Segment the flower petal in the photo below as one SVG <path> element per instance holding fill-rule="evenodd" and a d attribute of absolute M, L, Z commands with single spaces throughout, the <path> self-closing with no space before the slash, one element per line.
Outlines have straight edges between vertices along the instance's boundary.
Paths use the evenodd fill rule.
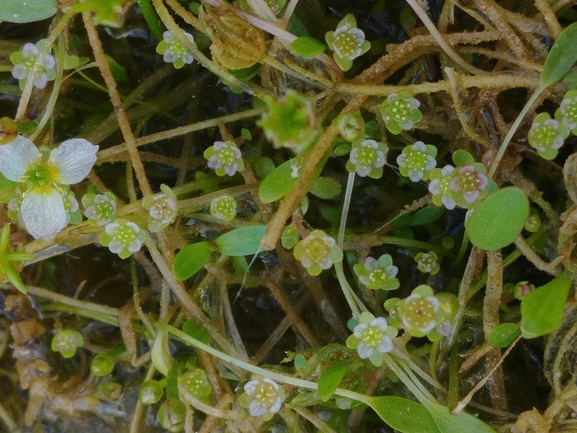
<path fill-rule="evenodd" d="M 0 171 L 6 178 L 15 182 L 21 182 L 25 174 L 31 166 L 41 158 L 41 154 L 33 143 L 28 139 L 19 135 L 11 143 L 0 146 Z"/>
<path fill-rule="evenodd" d="M 20 210 L 24 224 L 28 232 L 36 239 L 41 238 L 47 240 L 51 239 L 63 229 L 67 223 L 67 216 L 62 197 L 59 191 L 54 188 L 48 189 L 44 188 L 41 193 L 34 189 L 25 194 L 20 207 Z"/>
<path fill-rule="evenodd" d="M 58 178 L 54 179 L 57 182 L 63 184 L 74 184 L 79 182 L 87 176 L 96 160 L 96 153 L 99 147 L 93 145 L 85 139 L 80 139 L 77 138 L 64 141 L 58 148 L 51 151 L 49 161 L 53 163 L 58 170 Z"/>

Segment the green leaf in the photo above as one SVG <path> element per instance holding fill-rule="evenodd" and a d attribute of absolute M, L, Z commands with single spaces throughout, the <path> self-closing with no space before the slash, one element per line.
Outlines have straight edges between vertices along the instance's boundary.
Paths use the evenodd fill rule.
<path fill-rule="evenodd" d="M 189 319 L 184 323 L 182 327 L 182 331 L 191 337 L 196 339 L 205 344 L 210 344 L 212 338 L 210 334 L 200 327 L 197 321 L 193 319 Z"/>
<path fill-rule="evenodd" d="M 285 162 L 273 170 L 261 183 L 259 187 L 259 198 L 264 203 L 270 203 L 279 200 L 292 190 L 297 183 L 299 176 L 293 177 L 294 169 L 300 167 L 302 164 L 302 158 L 296 158 Z"/>
<path fill-rule="evenodd" d="M 460 149 L 454 152 L 452 156 L 453 161 L 456 167 L 466 166 L 467 165 L 471 165 L 475 163 L 475 160 L 473 156 L 468 152 L 464 150 Z"/>
<path fill-rule="evenodd" d="M 524 338 L 533 338 L 548 334 L 556 330 L 561 324 L 563 317 L 565 304 L 569 290 L 572 284 L 572 280 L 564 274 L 560 274 L 550 282 L 530 292 L 521 299 L 521 333 Z"/>
<path fill-rule="evenodd" d="M 331 177 L 325 176 L 318 178 L 311 187 L 309 191 L 312 194 L 322 199 L 330 199 L 334 198 L 340 194 L 342 189 L 341 183 L 337 180 Z"/>
<path fill-rule="evenodd" d="M 295 54 L 301 57 L 313 57 L 321 53 L 326 49 L 325 45 L 316 39 L 312 37 L 308 36 L 304 36 L 298 38 L 292 42 L 289 46 L 290 50 Z"/>
<path fill-rule="evenodd" d="M 178 252 L 175 257 L 172 268 L 173 274 L 178 281 L 183 281 L 191 277 L 199 271 L 208 261 L 212 253 L 209 242 L 198 242 L 187 246 Z"/>
<path fill-rule="evenodd" d="M 402 433 L 443 433 L 437 427 L 430 414 L 424 406 L 417 402 L 400 397 L 390 396 L 383 396 L 379 397 L 372 397 L 366 402 L 377 414 L 381 419 L 394 429 Z"/>
<path fill-rule="evenodd" d="M 432 401 L 428 401 L 426 406 L 440 433 L 461 433 L 465 432 L 484 433 L 495 433 L 495 431 L 487 424 L 475 417 L 465 412 L 461 412 L 457 415 L 451 414 L 446 406 Z"/>
<path fill-rule="evenodd" d="M 258 253 L 260 250 L 260 242 L 264 235 L 266 226 L 262 225 L 256 225 L 254 226 L 241 227 L 226 233 L 217 238 L 215 242 L 221 254 L 229 256 L 237 256 L 252 255 Z"/>
<path fill-rule="evenodd" d="M 344 361 L 339 361 L 332 364 L 322 373 L 318 383 L 318 394 L 321 400 L 324 402 L 328 401 L 339 386 L 347 371 L 348 363 Z"/>
<path fill-rule="evenodd" d="M 503 348 L 507 347 L 520 335 L 521 331 L 518 324 L 514 323 L 503 323 L 498 325 L 491 329 L 487 337 L 488 343 L 494 347 Z"/>
<path fill-rule="evenodd" d="M 511 244 L 520 233 L 529 214 L 529 201 L 522 191 L 514 187 L 508 187 L 500 190 L 484 199 L 480 204 L 470 211 L 470 215 L 466 222 L 466 227 L 469 233 L 470 241 L 476 246 L 487 251 L 493 251 Z"/>
<path fill-rule="evenodd" d="M 432 223 L 441 217 L 445 214 L 445 209 L 437 207 L 426 207 L 415 212 L 412 216 L 409 226 L 420 226 Z"/>
<path fill-rule="evenodd" d="M 577 23 L 573 23 L 565 28 L 553 45 L 545 61 L 543 71 L 540 76 L 540 87 L 546 87 L 551 85 L 562 79 L 573 66 L 577 60 L 577 51 L 575 48 L 575 42 L 577 39 Z"/>
<path fill-rule="evenodd" d="M 0 8 L 0 20 L 3 21 L 15 23 L 28 23 L 43 20 L 52 16 L 57 12 L 57 0 L 30 0 L 26 1 L 20 0 L 3 0 L 2 5 Z"/>

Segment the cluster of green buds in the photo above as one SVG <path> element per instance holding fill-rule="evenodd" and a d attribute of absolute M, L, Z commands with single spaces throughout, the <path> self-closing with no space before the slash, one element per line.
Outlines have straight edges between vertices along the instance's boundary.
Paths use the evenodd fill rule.
<path fill-rule="evenodd" d="M 341 262 L 343 258 L 343 252 L 336 243 L 335 239 L 327 235 L 323 230 L 314 230 L 304 239 L 297 243 L 293 251 L 294 257 L 306 268 L 308 273 L 313 276 L 319 275 L 322 271 L 330 268 L 335 263 Z"/>
<path fill-rule="evenodd" d="M 388 254 L 383 254 L 378 260 L 372 257 L 367 257 L 364 263 L 358 263 L 354 265 L 353 269 L 358 278 L 360 283 L 372 290 L 395 290 L 400 286 L 400 282 L 396 277 L 398 270 L 397 266 L 393 265 L 392 257 Z"/>
<path fill-rule="evenodd" d="M 176 69 L 180 69 L 186 64 L 191 64 L 195 58 L 186 50 L 170 31 L 165 31 L 163 34 L 163 40 L 158 45 L 156 49 L 157 53 L 163 56 L 163 60 L 167 63 L 172 63 Z M 192 35 L 184 31 L 183 33 L 190 43 L 194 43 L 194 39 Z"/>
<path fill-rule="evenodd" d="M 361 359 L 369 359 L 375 366 L 379 366 L 383 365 L 383 355 L 393 350 L 393 343 L 392 339 L 396 337 L 398 332 L 397 328 L 389 325 L 384 317 L 376 317 L 372 314 L 368 312 L 364 312 L 360 316 L 351 336 L 347 339 L 346 344 L 350 349 L 356 349 Z"/>
<path fill-rule="evenodd" d="M 383 102 L 379 108 L 387 129 L 393 134 L 398 135 L 404 130 L 408 130 L 412 129 L 415 123 L 419 122 L 422 118 L 422 114 L 419 109 L 420 105 L 420 101 L 413 97 L 412 93 L 407 91 L 403 91 L 398 93 L 394 93 L 388 96 Z"/>
<path fill-rule="evenodd" d="M 402 175 L 408 177 L 413 182 L 417 182 L 428 179 L 432 170 L 436 167 L 436 162 L 437 148 L 433 145 L 426 144 L 421 141 L 417 141 L 415 144 L 406 146 L 397 158 L 397 163 L 399 166 L 399 170 Z"/>
<path fill-rule="evenodd" d="M 128 257 L 133 253 L 139 251 L 145 239 L 146 235 L 145 231 L 140 228 L 136 223 L 122 219 L 118 219 L 113 222 L 109 223 L 105 226 L 104 231 L 100 234 L 99 241 L 102 245 L 108 247 L 111 252 L 117 254 L 120 258 L 124 259 Z"/>
<path fill-rule="evenodd" d="M 90 224 L 96 226 L 102 227 L 113 221 L 118 217 L 117 208 L 117 201 L 115 196 L 110 192 L 106 192 L 103 194 L 95 194 L 91 193 L 85 194 L 82 198 L 82 202 L 85 209 L 84 214 Z"/>
<path fill-rule="evenodd" d="M 179 381 L 183 390 L 198 400 L 206 400 L 210 395 L 212 391 L 212 386 L 209 381 L 207 374 L 204 370 L 198 368 L 194 368 L 179 376 Z"/>
<path fill-rule="evenodd" d="M 311 101 L 305 96 L 293 90 L 288 90 L 286 94 L 282 97 L 278 98 L 267 97 L 265 100 L 268 109 L 257 123 L 264 131 L 266 138 L 272 143 L 275 148 L 285 147 L 293 150 L 297 155 L 306 149 L 315 141 L 318 134 L 317 121 L 313 105 Z"/>
<path fill-rule="evenodd" d="M 237 213 L 237 204 L 236 200 L 231 196 L 227 195 L 222 197 L 216 198 L 211 202 L 210 207 L 210 211 L 211 215 L 225 222 L 232 221 L 230 220 L 234 219 Z"/>
<path fill-rule="evenodd" d="M 411 295 L 404 299 L 395 298 L 391 298 L 386 301 L 384 305 L 387 310 L 390 314 L 389 322 L 395 326 L 401 327 L 410 335 L 416 337 L 422 337 L 426 336 L 432 341 L 437 341 L 442 337 L 450 336 L 453 331 L 453 326 L 452 321 L 458 309 L 458 301 L 455 295 L 447 293 L 440 293 L 435 295 L 432 288 L 428 285 L 420 285 L 411 292 Z"/>
<path fill-rule="evenodd" d="M 84 340 L 82 335 L 80 332 L 73 330 L 59 330 L 55 335 L 52 340 L 51 345 L 51 349 L 55 352 L 60 352 L 64 358 L 71 358 L 75 354 L 78 347 L 82 347 L 84 344 Z"/>
<path fill-rule="evenodd" d="M 563 123 L 551 118 L 549 114 L 544 112 L 536 116 L 529 131 L 527 139 L 529 143 L 537 152 L 543 158 L 551 160 L 555 158 L 563 144 L 565 139 L 569 136 L 570 128 Z"/>
<path fill-rule="evenodd" d="M 31 43 L 27 43 L 22 47 L 20 51 L 13 53 L 10 57 L 11 62 L 15 65 L 12 70 L 12 76 L 19 81 L 20 88 L 23 89 L 28 78 L 33 79 L 34 86 L 39 89 L 44 89 L 49 81 L 55 80 L 56 74 L 55 68 L 56 64 L 55 58 L 50 54 L 46 54 L 43 59 L 41 64 L 36 66 L 35 75 L 31 76 L 35 64 L 39 56 L 40 52 L 44 47 L 47 40 L 43 39 L 35 44 Z"/>
<path fill-rule="evenodd" d="M 365 40 L 365 35 L 363 31 L 356 27 L 357 23 L 355 17 L 351 14 L 347 14 L 338 24 L 336 30 L 327 32 L 325 38 L 329 47 L 333 52 L 333 57 L 338 66 L 344 71 L 348 71 L 352 66 L 352 61 L 367 52 L 370 49 L 371 43 Z"/>

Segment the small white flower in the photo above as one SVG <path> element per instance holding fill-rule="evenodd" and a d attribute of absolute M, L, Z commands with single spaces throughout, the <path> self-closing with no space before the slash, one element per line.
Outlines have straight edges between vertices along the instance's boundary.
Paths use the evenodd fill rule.
<path fill-rule="evenodd" d="M 29 233 L 35 238 L 51 239 L 67 225 L 67 213 L 62 193 L 64 189 L 61 185 L 70 185 L 80 182 L 87 176 L 95 161 L 98 147 L 83 139 L 71 139 L 64 142 L 47 155 L 43 155 L 30 140 L 19 135 L 15 140 L 8 144 L 0 146 L 0 172 L 9 180 L 21 183 L 22 199 L 20 206 L 20 213 L 24 224 Z"/>
<path fill-rule="evenodd" d="M 245 393 L 241 396 L 241 406 L 248 407 L 250 416 L 263 416 L 265 420 L 269 419 L 281 408 L 285 398 L 285 390 L 274 381 L 268 378 L 258 378 L 247 382 L 244 386 Z"/>

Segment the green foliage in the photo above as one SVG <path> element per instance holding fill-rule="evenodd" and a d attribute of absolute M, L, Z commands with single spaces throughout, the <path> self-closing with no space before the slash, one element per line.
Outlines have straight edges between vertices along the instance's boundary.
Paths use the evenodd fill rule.
<path fill-rule="evenodd" d="M 565 304 L 569 290 L 573 283 L 572 279 L 562 273 L 548 283 L 531 291 L 521 299 L 521 333 L 524 338 L 534 338 L 551 333 L 559 327 L 563 319 Z"/>
<path fill-rule="evenodd" d="M 519 325 L 515 323 L 502 323 L 492 328 L 487 337 L 488 343 L 495 347 L 502 348 L 508 347 L 521 333 Z"/>
<path fill-rule="evenodd" d="M 383 396 L 379 397 L 371 397 L 367 402 L 380 418 L 384 420 L 389 426 L 402 433 L 441 433 L 427 409 L 419 403 L 405 398 L 393 396 Z"/>
<path fill-rule="evenodd" d="M 43 20 L 52 16 L 57 12 L 57 0 L 36 0 L 32 1 L 14 0 L 3 0 L 0 10 L 0 20 L 3 21 L 15 23 L 28 23 Z"/>
<path fill-rule="evenodd" d="M 344 361 L 339 361 L 330 365 L 322 374 L 318 382 L 318 394 L 320 399 L 325 402 L 329 400 L 339 386 L 347 371 L 348 367 L 348 363 Z"/>
<path fill-rule="evenodd" d="M 253 255 L 257 253 L 261 250 L 260 246 L 260 242 L 264 235 L 266 227 L 267 226 L 261 225 L 242 227 L 228 232 L 218 237 L 215 242 L 219 252 L 224 255 L 231 256 L 238 256 Z"/>
<path fill-rule="evenodd" d="M 307 58 L 309 57 L 313 57 L 325 51 L 325 46 L 321 42 L 316 39 L 309 36 L 304 36 L 296 39 L 289 45 L 290 50 L 295 54 L 299 56 Z"/>
<path fill-rule="evenodd" d="M 175 257 L 172 268 L 173 274 L 178 281 L 183 281 L 195 275 L 208 261 L 212 253 L 209 242 L 204 241 L 191 244 L 185 247 L 178 252 Z"/>
<path fill-rule="evenodd" d="M 297 183 L 301 166 L 302 168 L 302 158 L 295 158 L 285 162 L 274 169 L 261 183 L 259 187 L 259 198 L 264 203 L 270 203 L 279 200 L 291 191 Z"/>
<path fill-rule="evenodd" d="M 540 87 L 547 87 L 562 79 L 577 61 L 577 50 L 575 50 L 575 41 L 577 37 L 577 23 L 572 23 L 564 29 L 553 45 L 546 59 L 543 67 L 543 71 L 540 76 Z"/>
<path fill-rule="evenodd" d="M 183 324 L 182 329 L 183 332 L 205 344 L 210 344 L 212 337 L 205 330 L 201 328 L 197 321 L 193 319 L 189 319 Z"/>
<path fill-rule="evenodd" d="M 470 211 L 470 215 L 466 221 L 466 226 L 471 241 L 474 245 L 487 251 L 493 251 L 509 245 L 521 232 L 529 213 L 529 201 L 522 191 L 512 186 L 501 190 L 489 196 Z"/>
<path fill-rule="evenodd" d="M 332 199 L 337 197 L 341 193 L 342 187 L 341 183 L 336 179 L 332 177 L 326 176 L 320 176 L 311 187 L 309 191 L 312 194 L 322 199 Z"/>

